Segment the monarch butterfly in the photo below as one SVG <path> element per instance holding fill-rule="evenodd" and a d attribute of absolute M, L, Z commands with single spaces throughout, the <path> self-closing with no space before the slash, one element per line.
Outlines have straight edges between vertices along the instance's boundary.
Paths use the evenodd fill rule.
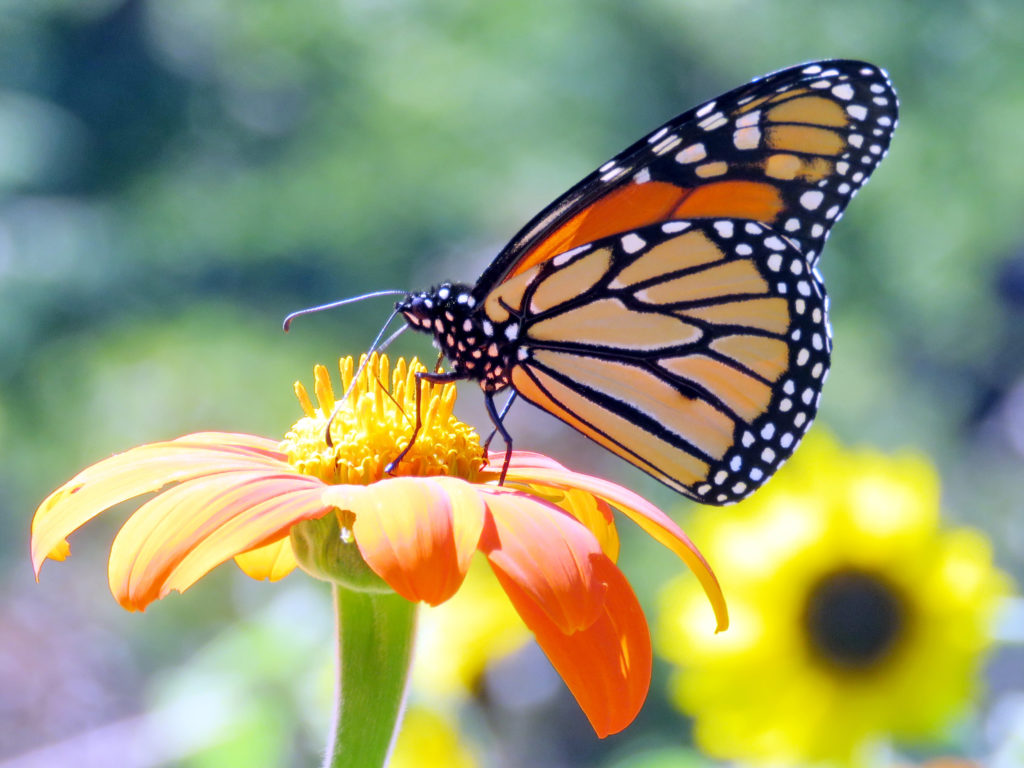
<path fill-rule="evenodd" d="M 430 381 L 477 380 L 497 431 L 512 445 L 492 398 L 508 388 L 688 497 L 709 504 L 732 504 L 758 489 L 790 456 L 815 417 L 830 359 L 831 339 L 826 292 L 816 265 L 829 230 L 887 152 L 897 118 L 897 99 L 885 71 L 860 61 L 826 60 L 792 67 L 759 78 L 672 119 L 594 171 L 533 218 L 494 259 L 474 285 L 445 282 L 425 292 L 407 294 L 394 306 L 409 327 L 432 334 L 451 371 L 420 374 Z"/>

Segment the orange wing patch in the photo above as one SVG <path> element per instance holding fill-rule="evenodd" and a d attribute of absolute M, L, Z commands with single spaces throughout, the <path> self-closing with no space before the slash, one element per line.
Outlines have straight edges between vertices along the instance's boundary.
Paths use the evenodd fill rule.
<path fill-rule="evenodd" d="M 556 255 L 591 241 L 669 218 L 689 190 L 665 182 L 649 182 L 644 184 L 632 183 L 610 192 L 576 214 L 555 230 L 517 263 L 515 269 L 506 276 L 507 280 Z"/>

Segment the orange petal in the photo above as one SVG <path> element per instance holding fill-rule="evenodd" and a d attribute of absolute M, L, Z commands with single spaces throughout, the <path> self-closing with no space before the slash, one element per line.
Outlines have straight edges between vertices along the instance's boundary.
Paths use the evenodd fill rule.
<path fill-rule="evenodd" d="M 525 592 L 533 603 L 541 607 L 549 619 L 561 632 L 567 633 L 589 627 L 600 614 L 605 598 L 605 585 L 594 575 L 593 560 L 604 556 L 599 544 L 590 531 L 561 509 L 526 493 L 495 487 L 483 489 L 491 521 L 480 540 L 480 550 L 486 554 L 493 568 Z"/>
<path fill-rule="evenodd" d="M 321 497 L 328 504 L 354 513 L 353 533 L 361 554 L 368 565 L 399 594 L 411 601 L 422 601 L 435 606 L 451 597 L 461 585 L 481 535 L 485 511 L 483 503 L 472 485 L 456 478 L 438 477 L 428 478 L 399 477 L 386 479 L 368 486 L 329 486 Z"/>
<path fill-rule="evenodd" d="M 174 590 L 183 591 L 215 566 L 241 553 L 283 537 L 295 522 L 320 516 L 330 508 L 321 501 L 323 483 L 319 479 L 298 474 L 272 474 L 262 472 L 233 472 L 194 479 L 162 493 L 141 507 L 122 527 L 112 545 L 108 571 L 111 590 L 124 608 L 142 610 L 151 602 Z"/>
<path fill-rule="evenodd" d="M 289 537 L 285 537 L 279 540 L 238 555 L 234 558 L 236 563 L 242 571 L 252 578 L 258 580 L 278 581 L 293 571 L 297 565 Z"/>
<path fill-rule="evenodd" d="M 96 515 L 116 504 L 142 494 L 158 490 L 168 484 L 229 471 L 267 469 L 274 471 L 292 471 L 284 455 L 277 451 L 275 442 L 254 436 L 225 433 L 201 433 L 166 442 L 141 446 L 101 461 L 84 470 L 44 500 L 37 510 L 32 525 L 31 555 L 37 579 L 43 561 L 49 556 L 59 560 L 62 552 L 66 557 L 66 537 Z"/>
<path fill-rule="evenodd" d="M 713 608 L 717 622 L 716 631 L 723 631 L 729 626 L 728 611 L 721 588 L 710 566 L 696 547 L 678 525 L 658 508 L 638 495 L 620 486 L 605 480 L 567 470 L 557 471 L 543 468 L 509 469 L 506 482 L 536 484 L 564 488 L 577 488 L 591 493 L 626 514 L 647 533 L 679 556 L 698 578 Z"/>
<path fill-rule="evenodd" d="M 536 636 L 538 643 L 571 691 L 600 738 L 621 731 L 633 721 L 643 704 L 650 684 L 652 661 L 650 636 L 642 610 L 627 580 L 608 558 L 598 555 L 594 565 L 596 574 L 607 586 L 606 597 L 600 615 L 588 628 L 568 634 L 562 632 L 540 605 L 498 568 L 495 573 L 521 617 Z"/>

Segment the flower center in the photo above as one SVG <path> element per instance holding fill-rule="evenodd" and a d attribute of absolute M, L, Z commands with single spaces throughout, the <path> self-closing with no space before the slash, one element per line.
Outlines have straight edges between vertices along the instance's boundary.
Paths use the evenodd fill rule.
<path fill-rule="evenodd" d="M 388 476 L 383 469 L 409 445 L 416 423 L 416 373 L 427 369 L 415 358 L 409 363 L 399 357 L 392 372 L 387 356 L 373 353 L 357 377 L 353 360 L 350 356 L 339 361 L 342 385 L 347 395 L 342 401 L 336 401 L 328 370 L 320 364 L 314 368 L 315 393 L 319 407 L 314 407 L 304 386 L 296 381 L 295 392 L 306 415 L 293 425 L 282 444 L 290 463 L 304 474 L 315 476 L 330 484 L 370 484 Z M 473 481 L 484 463 L 482 448 L 476 431 L 453 416 L 452 410 L 456 397 L 455 385 L 421 382 L 420 413 L 421 427 L 412 446 L 391 474 L 397 476 L 454 476 Z M 330 442 L 326 439 L 329 422 Z"/>
<path fill-rule="evenodd" d="M 907 618 L 904 602 L 892 586 L 874 574 L 853 569 L 846 569 L 826 575 L 811 590 L 805 609 L 805 625 L 812 648 L 819 657 L 836 666 L 849 669 L 864 669 L 880 663 L 889 653 L 905 628 Z"/>

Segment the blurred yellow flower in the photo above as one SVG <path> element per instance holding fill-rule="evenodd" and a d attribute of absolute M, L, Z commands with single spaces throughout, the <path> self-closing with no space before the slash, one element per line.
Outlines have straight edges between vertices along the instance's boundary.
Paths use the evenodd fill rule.
<path fill-rule="evenodd" d="M 488 665 L 516 652 L 530 640 L 531 634 L 482 560 L 475 559 L 460 590 L 453 598 L 439 606 L 428 608 L 420 613 L 412 678 L 414 690 L 439 699 L 463 698 L 472 695 Z"/>
<path fill-rule="evenodd" d="M 695 718 L 695 742 L 710 754 L 756 762 L 854 761 L 874 744 L 891 737 L 917 742 L 941 736 L 942 729 L 970 703 L 983 654 L 990 644 L 990 624 L 998 599 L 1009 591 L 1008 579 L 993 566 L 990 543 L 976 530 L 940 530 L 938 477 L 925 458 L 845 450 L 818 432 L 764 491 L 730 510 L 702 508 L 693 527 L 695 536 L 721 575 L 733 619 L 730 632 L 715 636 L 695 632 L 692 618 L 702 610 L 699 590 L 677 579 L 663 592 L 656 640 L 657 652 L 679 667 L 673 678 L 671 696 L 678 707 Z"/>
<path fill-rule="evenodd" d="M 388 768 L 477 768 L 480 764 L 471 749 L 461 741 L 456 723 L 438 711 L 413 704 L 406 712 L 396 742 L 394 750 L 388 763 Z"/>

